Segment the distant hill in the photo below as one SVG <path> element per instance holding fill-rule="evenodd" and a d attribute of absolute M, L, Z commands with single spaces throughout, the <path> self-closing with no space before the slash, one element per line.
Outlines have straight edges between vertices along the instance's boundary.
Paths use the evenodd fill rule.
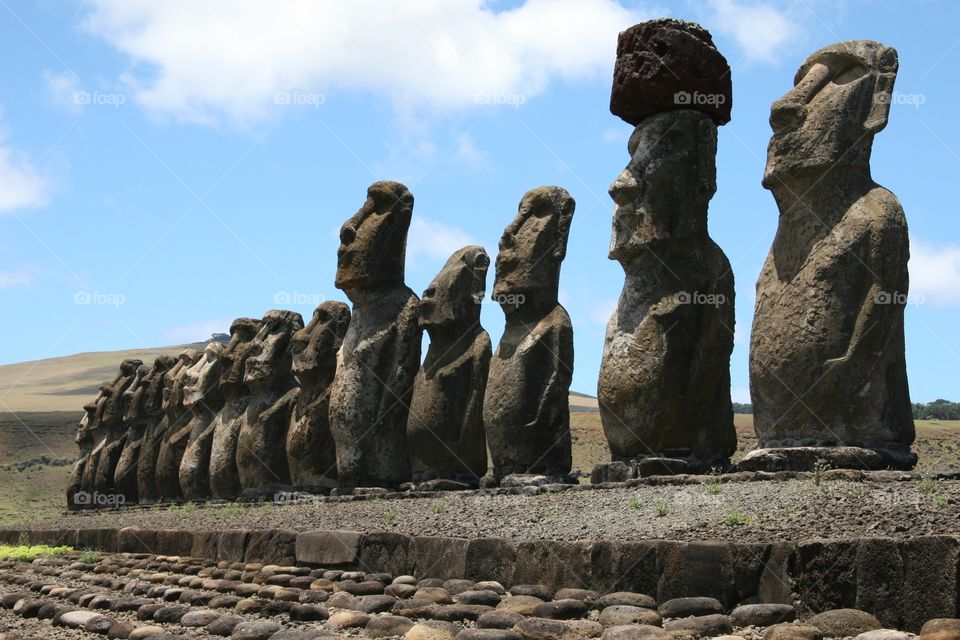
<path fill-rule="evenodd" d="M 80 353 L 72 355 L 0 366 L 0 412 L 67 411 L 81 411 L 83 404 L 95 396 L 100 384 L 115 378 L 120 362 L 125 359 L 139 359 L 150 365 L 158 355 L 176 356 L 186 348 L 204 349 L 205 342 L 140 349 Z M 570 398 L 571 413 L 594 413 L 598 411 L 597 398 L 585 394 L 571 391 Z"/>

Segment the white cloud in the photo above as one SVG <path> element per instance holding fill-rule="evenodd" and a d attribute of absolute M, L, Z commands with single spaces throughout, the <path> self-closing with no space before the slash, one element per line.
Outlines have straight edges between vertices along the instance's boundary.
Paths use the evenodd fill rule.
<path fill-rule="evenodd" d="M 43 206 L 49 201 L 49 183 L 45 178 L 38 174 L 33 165 L 24 153 L 12 147 L 0 143 L 0 215 L 20 209 Z"/>
<path fill-rule="evenodd" d="M 82 109 L 82 102 L 79 98 L 83 92 L 83 88 L 77 76 L 71 72 L 56 73 L 46 69 L 41 75 L 50 98 L 55 104 L 65 109 L 72 114 L 78 114 Z"/>
<path fill-rule="evenodd" d="M 910 285 L 910 299 L 929 301 L 938 306 L 951 306 L 960 304 L 960 245 L 937 246 L 932 243 L 915 237 L 911 237 L 911 255 L 909 263 Z"/>
<path fill-rule="evenodd" d="M 209 339 L 212 333 L 219 332 L 228 332 L 232 321 L 230 320 L 209 320 L 173 326 L 169 327 L 163 331 L 163 338 L 178 344 L 185 343 L 201 342 Z"/>
<path fill-rule="evenodd" d="M 476 244 L 463 229 L 413 215 L 408 235 L 407 258 L 412 262 L 422 257 L 433 259 L 446 260 L 454 252 L 467 245 Z"/>
<path fill-rule="evenodd" d="M 0 271 L 0 289 L 24 285 L 32 283 L 37 269 L 31 265 L 23 265 L 12 270 L 6 271 Z"/>
<path fill-rule="evenodd" d="M 610 75 L 618 31 L 649 16 L 610 0 L 528 0 L 518 7 L 496 12 L 484 0 L 426 0 L 406 5 L 400 10 L 386 0 L 291 0 L 280 5 L 258 0 L 213 0 L 201 3 L 190 0 L 92 0 L 83 26 L 141 64 L 120 79 L 127 82 L 135 100 L 154 114 L 211 125 L 224 120 L 243 125 L 268 116 L 280 94 L 323 95 L 326 103 L 335 100 L 337 91 L 360 90 L 387 97 L 399 111 L 414 105 L 443 109 L 476 107 L 487 101 L 506 109 L 545 90 L 555 79 L 569 81 Z"/>
<path fill-rule="evenodd" d="M 776 62 L 780 51 L 789 43 L 795 40 L 802 32 L 800 26 L 786 11 L 764 2 L 753 2 L 749 0 L 709 0 L 710 18 L 704 25 L 710 30 L 733 38 L 743 48 L 743 58 L 750 60 L 764 62 Z M 735 60 L 731 59 L 731 64 L 735 64 Z"/>

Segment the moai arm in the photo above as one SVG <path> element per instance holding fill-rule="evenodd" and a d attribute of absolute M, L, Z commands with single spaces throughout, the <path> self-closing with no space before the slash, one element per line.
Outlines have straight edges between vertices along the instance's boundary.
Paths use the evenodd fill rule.
<path fill-rule="evenodd" d="M 572 379 L 573 338 L 571 325 L 568 317 L 563 307 L 558 307 L 562 315 L 562 323 L 556 327 L 551 327 L 547 334 L 540 337 L 541 347 L 548 350 L 548 357 L 551 373 L 540 393 L 537 411 L 533 421 L 525 426 L 532 427 L 538 424 L 548 424 L 557 419 L 556 412 L 558 407 L 562 407 L 569 402 L 567 397 Z M 566 361 L 565 355 L 570 354 L 570 362 Z"/>

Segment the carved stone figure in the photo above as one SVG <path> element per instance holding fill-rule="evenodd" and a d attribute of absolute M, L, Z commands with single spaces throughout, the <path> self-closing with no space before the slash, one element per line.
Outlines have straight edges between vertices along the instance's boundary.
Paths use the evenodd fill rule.
<path fill-rule="evenodd" d="M 493 297 L 500 305 L 506 316 L 505 330 L 492 360 L 483 405 L 483 419 L 493 464 L 493 478 L 498 481 L 511 474 L 535 474 L 548 476 L 551 481 L 576 483 L 569 475 L 572 466 L 568 397 L 573 368 L 573 330 L 568 314 L 558 301 L 559 277 L 575 206 L 574 199 L 561 187 L 539 187 L 526 193 L 521 200 L 517 217 L 505 230 L 499 244 Z"/>
<path fill-rule="evenodd" d="M 67 489 L 67 504 L 69 510 L 78 510 L 86 507 L 86 500 L 76 500 L 77 494 L 83 490 L 83 476 L 89 462 L 90 456 L 94 446 L 94 434 L 98 405 L 103 393 L 102 385 L 94 400 L 83 406 L 84 414 L 79 423 L 75 440 L 80 454 L 72 469 Z"/>
<path fill-rule="evenodd" d="M 869 164 L 873 137 L 886 126 L 899 59 L 895 50 L 873 41 L 847 41 L 825 47 L 808 57 L 795 76 L 794 88 L 772 105 L 770 120 L 773 131 L 762 185 L 772 191 L 779 210 L 779 226 L 758 281 L 750 354 L 751 393 L 759 447 L 740 463 L 744 469 L 809 469 L 821 457 L 834 467 L 912 468 L 917 457 L 909 451 L 915 435 L 907 382 L 904 349 L 904 309 L 908 287 L 908 236 L 905 216 L 895 195 L 872 181 Z"/>
<path fill-rule="evenodd" d="M 300 314 L 290 311 L 270 310 L 264 316 L 245 363 L 244 383 L 250 388 L 252 396 L 243 413 L 237 442 L 236 463 L 242 491 L 262 491 L 270 487 L 288 487 L 291 483 L 286 454 L 286 438 L 297 390 L 292 373 L 291 337 L 304 326 Z"/>
<path fill-rule="evenodd" d="M 184 403 L 184 389 L 188 382 L 188 370 L 200 359 L 201 353 L 195 349 L 189 348 L 181 352 L 177 365 L 166 374 L 163 393 L 164 420 L 159 427 L 163 434 L 161 441 L 155 471 L 157 487 L 161 501 L 172 501 L 182 497 L 179 481 L 179 465 L 186 445 L 185 438 L 176 437 L 192 417 Z"/>
<path fill-rule="evenodd" d="M 212 425 L 214 418 L 223 407 L 224 399 L 220 386 L 222 368 L 225 346 L 218 342 L 210 342 L 205 347 L 200 360 L 187 371 L 187 383 L 184 389 L 184 404 L 192 414 L 192 418 L 174 438 L 180 439 L 186 438 L 186 445 L 179 465 L 179 481 L 183 497 L 189 500 L 210 498 L 209 464 L 213 434 Z"/>
<path fill-rule="evenodd" d="M 124 394 L 135 382 L 139 368 L 142 364 L 141 360 L 127 359 L 121 363 L 120 374 L 111 387 L 104 410 L 100 418 L 103 434 L 103 438 L 95 450 L 96 467 L 94 481 L 94 491 L 105 496 L 110 496 L 111 501 L 115 492 L 114 481 L 115 470 L 124 444 L 124 418 L 126 411 L 125 400 L 130 398 Z"/>
<path fill-rule="evenodd" d="M 413 381 L 419 367 L 421 332 L 417 321 L 419 298 L 404 283 L 406 238 L 413 207 L 413 196 L 405 186 L 396 182 L 377 182 L 369 187 L 365 204 L 341 228 L 336 284 L 353 303 L 351 322 L 338 355 L 337 370 L 330 395 L 330 430 L 336 445 L 338 474 L 341 487 L 397 486 L 412 479 L 406 431 Z"/>
<path fill-rule="evenodd" d="M 230 340 L 222 356 L 220 387 L 224 400 L 223 407 L 212 420 L 210 427 L 213 433 L 210 452 L 209 475 L 210 490 L 213 497 L 223 499 L 231 499 L 240 495 L 240 482 L 236 460 L 237 443 L 239 436 L 242 417 L 251 397 L 251 391 L 244 382 L 245 364 L 260 326 L 260 320 L 242 317 L 235 319 L 230 328 Z"/>
<path fill-rule="evenodd" d="M 480 312 L 490 260 L 485 250 L 479 246 L 467 246 L 454 253 L 424 292 L 420 302 L 419 323 L 430 335 L 430 347 L 415 380 L 407 429 L 414 482 L 450 480 L 460 483 L 445 486 L 465 488 L 478 486 L 487 469 L 486 441 L 483 424 L 483 399 L 492 351 L 490 337 L 480 324 Z"/>
<path fill-rule="evenodd" d="M 336 451 L 329 425 L 330 387 L 335 376 L 337 355 L 350 322 L 350 309 L 345 303 L 326 300 L 317 307 L 309 324 L 294 334 L 291 340 L 292 370 L 299 383 L 286 440 L 286 453 L 292 484 L 297 488 L 315 490 L 337 487 Z"/>
<path fill-rule="evenodd" d="M 138 499 L 137 474 L 137 462 L 147 421 L 147 417 L 143 407 L 143 401 L 146 385 L 149 381 L 150 367 L 142 364 L 138 369 L 134 380 L 124 393 L 124 403 L 125 409 L 123 421 L 126 430 L 123 437 L 123 447 L 114 472 L 114 484 L 116 493 L 123 496 L 124 504 L 135 504 Z"/>
<path fill-rule="evenodd" d="M 163 398 L 167 376 L 171 369 L 179 365 L 179 360 L 167 355 L 161 355 L 155 359 L 151 370 L 143 384 L 143 411 L 146 417 L 144 432 L 136 464 L 138 503 L 145 504 L 156 502 L 159 498 L 155 471 L 163 435 L 162 425 L 164 419 Z"/>
<path fill-rule="evenodd" d="M 657 472 L 704 472 L 713 467 L 726 468 L 737 444 L 730 393 L 729 363 L 734 333 L 734 280 L 728 259 L 707 233 L 707 206 L 715 191 L 716 125 L 700 110 L 669 111 L 646 118 L 635 129 L 628 144 L 631 161 L 609 189 L 616 206 L 609 257 L 620 262 L 627 275 L 618 305 L 608 324 L 598 385 L 599 412 L 614 462 L 644 458 L 665 458 Z"/>

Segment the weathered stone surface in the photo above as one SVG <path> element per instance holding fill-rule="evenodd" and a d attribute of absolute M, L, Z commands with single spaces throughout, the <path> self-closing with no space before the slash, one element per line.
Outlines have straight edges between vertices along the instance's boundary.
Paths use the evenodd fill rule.
<path fill-rule="evenodd" d="M 726 467 L 736 446 L 730 390 L 729 360 L 733 345 L 734 313 L 734 282 L 729 261 L 707 232 L 707 207 L 716 189 L 716 125 L 700 111 L 686 109 L 651 115 L 636 127 L 627 146 L 632 160 L 610 187 L 610 194 L 616 204 L 609 257 L 620 262 L 627 276 L 618 305 L 608 324 L 598 385 L 601 420 L 614 460 L 628 460 L 645 456 L 686 459 L 679 473 L 711 466 Z"/>
<path fill-rule="evenodd" d="M 806 620 L 805 624 L 819 629 L 827 636 L 839 637 L 854 636 L 864 632 L 882 628 L 881 624 L 873 615 L 866 612 L 854 609 L 834 609 L 817 614 Z"/>
<path fill-rule="evenodd" d="M 254 345 L 254 340 L 260 328 L 260 321 L 249 318 L 237 318 L 230 326 L 231 339 L 222 356 L 220 390 L 224 398 L 224 405 L 210 424 L 212 434 L 209 467 L 210 492 L 214 498 L 229 499 L 238 496 L 240 492 L 240 483 L 236 460 L 237 446 L 242 418 L 251 397 L 251 391 L 244 381 L 246 361 Z"/>
<path fill-rule="evenodd" d="M 587 541 L 571 542 L 539 540 L 522 542 L 518 545 L 517 558 L 514 575 L 514 581 L 522 583 L 539 583 L 548 593 L 540 593 L 537 597 L 551 598 L 557 588 L 573 586 L 587 587 L 591 585 L 591 559 L 592 543 Z M 516 585 L 510 591 L 515 594 L 522 593 Z"/>
<path fill-rule="evenodd" d="M 206 346 L 200 359 L 187 372 L 187 379 L 183 398 L 184 406 L 192 413 L 192 418 L 172 439 L 185 439 L 184 449 L 179 468 L 179 479 L 181 491 L 184 497 L 192 500 L 210 498 L 209 462 L 213 435 L 212 426 L 214 419 L 224 405 L 224 397 L 220 387 L 225 347 L 217 342 L 210 342 Z"/>
<path fill-rule="evenodd" d="M 598 620 L 605 627 L 633 624 L 640 624 L 660 626 L 662 622 L 662 618 L 656 611 L 651 609 L 628 605 L 612 605 L 604 608 L 600 613 Z"/>
<path fill-rule="evenodd" d="M 506 326 L 491 365 L 483 406 L 484 424 L 494 468 L 493 475 L 498 479 L 512 473 L 541 473 L 546 475 L 567 476 L 572 468 L 568 394 L 573 369 L 573 331 L 569 316 L 557 299 L 561 263 L 564 258 L 575 202 L 564 189 L 557 187 L 539 187 L 526 193 L 521 200 L 517 217 L 505 230 L 500 242 L 493 296 L 506 315 Z"/>
<path fill-rule="evenodd" d="M 960 619 L 954 618 L 935 618 L 924 623 L 920 631 L 920 640 L 957 640 L 960 636 Z"/>
<path fill-rule="evenodd" d="M 261 621 L 250 621 L 241 623 L 234 628 L 230 637 L 236 640 L 266 640 L 282 628 L 280 624 L 270 621 L 263 620 Z"/>
<path fill-rule="evenodd" d="M 365 636 L 373 638 L 377 638 L 395 636 L 402 636 L 412 628 L 415 623 L 407 618 L 393 615 L 385 615 L 371 617 L 365 626 L 364 631 Z"/>
<path fill-rule="evenodd" d="M 612 606 L 629 606 L 650 609 L 656 609 L 657 605 L 656 600 L 650 596 L 641 593 L 625 592 L 616 592 L 608 593 L 600 597 L 596 602 L 595 607 L 602 610 Z"/>
<path fill-rule="evenodd" d="M 482 246 L 467 246 L 455 252 L 423 293 L 419 309 L 419 324 L 430 335 L 430 344 L 424 361 L 415 379 L 407 428 L 414 482 L 430 481 L 438 478 L 459 480 L 477 487 L 487 468 L 486 440 L 483 423 L 483 400 L 491 355 L 491 340 L 480 324 L 480 312 L 490 260 Z"/>
<path fill-rule="evenodd" d="M 299 534 L 293 530 L 281 529 L 269 529 L 251 532 L 244 553 L 244 561 L 248 563 L 258 562 L 268 564 L 273 563 L 288 566 L 296 563 L 296 541 Z"/>
<path fill-rule="evenodd" d="M 149 382 L 151 370 L 149 366 L 141 364 L 138 368 L 133 381 L 124 392 L 123 404 L 124 408 L 123 425 L 125 431 L 121 439 L 123 441 L 122 450 L 116 464 L 113 481 L 115 493 L 123 498 L 125 504 L 134 504 L 138 501 L 137 468 L 143 436 L 147 425 L 147 415 L 144 405 L 146 386 Z"/>
<path fill-rule="evenodd" d="M 512 611 L 498 610 L 493 611 L 482 614 L 477 620 L 475 625 L 479 628 L 500 629 L 511 629 L 518 622 L 523 619 L 524 615 Z"/>
<path fill-rule="evenodd" d="M 710 34 L 698 24 L 670 19 L 659 19 L 637 24 L 619 34 L 610 106 L 611 112 L 635 126 L 648 117 L 664 111 L 688 108 L 697 108 L 708 114 L 719 125 L 729 122 L 732 105 L 732 85 L 729 67 L 725 59 L 715 47 Z"/>
<path fill-rule="evenodd" d="M 760 449 L 777 448 L 789 457 L 791 447 L 851 445 L 876 451 L 893 468 L 912 468 L 917 458 L 909 451 L 915 435 L 907 382 L 904 353 L 903 315 L 908 289 L 907 261 L 909 254 L 906 220 L 897 197 L 871 180 L 869 162 L 873 137 L 886 126 L 898 63 L 896 50 L 867 40 L 836 43 L 811 54 L 796 74 L 794 88 L 771 106 L 772 131 L 763 185 L 772 191 L 780 211 L 778 231 L 758 281 L 750 352 L 751 394 Z M 843 458 L 828 461 L 835 466 L 850 464 Z"/>
<path fill-rule="evenodd" d="M 701 637 L 706 637 L 717 636 L 731 633 L 732 629 L 728 616 L 720 614 L 704 615 L 681 618 L 669 621 L 664 624 L 664 628 L 668 631 L 674 632 L 681 631 L 692 632 L 692 634 Z"/>
<path fill-rule="evenodd" d="M 520 621 L 514 626 L 514 630 L 528 640 L 576 640 L 599 637 L 603 632 L 603 628 L 598 622 L 587 620 L 554 620 L 542 618 L 530 617 Z"/>
<path fill-rule="evenodd" d="M 464 577 L 467 550 L 471 541 L 462 538 L 423 536 L 414 538 L 411 551 L 413 558 L 414 573 L 418 575 L 447 579 Z"/>
<path fill-rule="evenodd" d="M 796 610 L 792 605 L 784 604 L 751 604 L 738 606 L 731 613 L 731 620 L 734 625 L 739 627 L 752 626 L 771 626 L 778 623 L 791 622 L 796 618 Z"/>
<path fill-rule="evenodd" d="M 298 533 L 296 540 L 296 558 L 298 563 L 302 563 L 327 567 L 342 565 L 351 565 L 356 561 L 362 543 L 364 539 L 364 534 L 352 531 L 335 530 L 333 531 L 310 531 Z"/>
<path fill-rule="evenodd" d="M 658 626 L 639 624 L 629 624 L 631 625 L 614 626 L 606 628 L 602 635 L 602 640 L 665 640 L 672 637 L 670 633 Z"/>
<path fill-rule="evenodd" d="M 337 355 L 350 322 L 350 308 L 341 302 L 325 301 L 318 306 L 307 326 L 295 333 L 290 341 L 293 358 L 292 370 L 300 385 L 293 408 L 286 443 L 286 451 L 292 484 L 297 488 L 313 489 L 337 487 L 336 452 L 329 425 L 330 386 L 335 376 Z"/>
<path fill-rule="evenodd" d="M 687 597 L 672 598 L 661 603 L 658 608 L 658 613 L 665 618 L 678 618 L 692 616 L 699 616 L 724 613 L 722 604 L 719 600 L 709 597 L 691 596 Z"/>
<path fill-rule="evenodd" d="M 292 372 L 291 337 L 304 326 L 300 314 L 291 311 L 271 310 L 264 315 L 245 363 L 244 382 L 253 393 L 241 417 L 236 454 L 236 461 L 241 491 L 264 491 L 271 487 L 290 487 L 290 477 L 286 453 L 286 437 L 297 392 Z"/>
<path fill-rule="evenodd" d="M 156 462 L 155 474 L 159 500 L 170 501 L 182 498 L 182 493 L 179 482 L 179 465 L 186 446 L 186 438 L 178 437 L 193 416 L 184 404 L 184 390 L 189 382 L 189 369 L 201 359 L 201 352 L 194 349 L 186 349 L 180 354 L 177 364 L 164 376 L 163 405 L 164 417 L 159 426 L 162 435 Z"/>
<path fill-rule="evenodd" d="M 419 299 L 404 283 L 404 266 L 406 239 L 413 207 L 413 196 L 404 185 L 394 182 L 376 182 L 368 188 L 366 203 L 341 228 L 336 284 L 353 303 L 351 322 L 338 355 L 337 370 L 330 394 L 330 429 L 336 446 L 339 481 L 343 487 L 372 486 L 395 487 L 412 479 L 406 431 L 413 381 L 419 368 L 421 336 L 418 320 Z"/>

